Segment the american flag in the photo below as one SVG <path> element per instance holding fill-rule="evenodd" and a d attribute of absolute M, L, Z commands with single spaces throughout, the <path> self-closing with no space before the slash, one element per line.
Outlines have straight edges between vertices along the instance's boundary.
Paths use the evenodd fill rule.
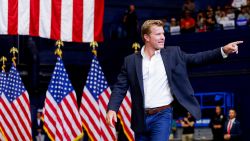
<path fill-rule="evenodd" d="M 0 103 L 1 115 L 5 115 L 1 117 L 0 122 L 2 127 L 3 133 L 8 141 L 19 141 L 23 140 L 27 141 L 32 140 L 31 127 L 31 122 L 30 105 L 29 96 L 23 85 L 21 78 L 14 65 L 12 65 L 6 81 L 6 83 L 3 89 L 3 93 L 1 94 Z"/>
<path fill-rule="evenodd" d="M 134 132 L 133 131 L 130 127 L 131 127 L 131 107 L 132 109 L 131 95 L 129 91 L 128 91 L 124 99 L 125 100 L 123 100 L 118 112 L 118 116 L 120 120 L 121 124 L 123 128 L 124 133 L 129 141 L 133 141 L 135 140 L 134 136 Z"/>
<path fill-rule="evenodd" d="M 117 140 L 115 127 L 113 128 L 106 124 L 106 111 L 108 102 L 110 97 L 111 91 L 108 85 L 98 61 L 95 55 L 92 61 L 91 66 L 88 75 L 87 79 L 86 84 L 83 91 L 80 109 L 80 113 L 83 125 L 89 136 L 92 141 L 112 141 Z"/>
<path fill-rule="evenodd" d="M 102 41 L 103 39 L 102 30 L 104 10 L 104 0 L 0 0 L 0 34 L 8 35 L 25 35 L 36 36 L 58 40 L 67 41 L 81 42 Z"/>
<path fill-rule="evenodd" d="M 1 96 L 3 92 L 3 90 L 5 86 L 6 82 L 6 77 L 7 79 L 6 74 L 3 70 L 1 73 L 0 71 L 0 103 L 1 101 Z M 2 123 L 3 122 L 2 119 L 2 111 L 0 106 L 0 133 L 1 131 L 0 136 L 0 140 L 2 140 L 0 141 L 5 140 L 6 137 L 4 137 Z"/>
<path fill-rule="evenodd" d="M 64 140 L 76 140 L 82 137 L 83 133 L 82 132 L 81 119 L 78 111 L 77 100 L 75 92 L 73 89 L 72 84 L 71 84 L 65 69 L 62 59 L 58 57 L 56 65 L 47 91 L 46 96 L 43 113 L 44 127 L 44 128 L 48 135 L 51 140 L 61 141 Z"/>

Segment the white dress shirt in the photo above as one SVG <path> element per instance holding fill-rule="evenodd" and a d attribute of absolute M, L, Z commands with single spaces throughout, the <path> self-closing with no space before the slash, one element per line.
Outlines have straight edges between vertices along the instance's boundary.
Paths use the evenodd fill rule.
<path fill-rule="evenodd" d="M 143 78 L 144 96 L 145 103 L 144 107 L 147 108 L 152 108 L 159 107 L 170 104 L 173 100 L 174 100 L 172 95 L 170 89 L 166 72 L 163 62 L 160 52 L 160 50 L 155 51 L 155 54 L 150 58 L 145 54 L 144 50 L 145 46 L 144 45 L 141 51 L 141 54 L 143 58 L 142 63 Z M 224 53 L 223 49 L 221 47 L 221 53 L 223 57 L 223 58 L 227 58 L 228 55 Z"/>
<path fill-rule="evenodd" d="M 231 118 L 228 122 L 227 128 L 227 132 L 229 129 L 230 131 L 232 127 L 235 120 L 235 118 L 232 119 Z M 230 123 L 231 121 L 231 125 Z"/>
<path fill-rule="evenodd" d="M 170 89 L 166 72 L 163 62 L 160 52 L 160 50 L 154 52 L 156 53 L 151 57 L 151 60 L 144 52 L 144 46 L 141 51 L 141 54 L 143 57 L 142 67 L 143 75 L 144 94 L 145 98 L 145 108 L 153 108 L 162 106 L 170 104 L 173 100 L 173 97 L 170 91 Z"/>

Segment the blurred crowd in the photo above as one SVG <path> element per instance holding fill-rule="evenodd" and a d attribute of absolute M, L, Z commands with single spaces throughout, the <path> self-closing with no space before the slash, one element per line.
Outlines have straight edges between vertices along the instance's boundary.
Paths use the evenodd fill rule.
<path fill-rule="evenodd" d="M 186 0 L 182 8 L 183 12 L 180 19 L 173 17 L 169 18 L 171 19 L 165 18 L 163 20 L 165 24 L 165 28 L 164 29 L 166 33 L 184 33 L 199 32 L 203 32 L 219 30 L 227 29 L 242 28 L 246 27 L 250 25 L 250 0 L 234 0 L 231 5 L 226 5 L 223 7 L 218 6 L 216 7 L 211 7 L 209 4 L 206 9 L 202 10 L 196 11 L 196 7 L 195 3 L 191 0 Z"/>

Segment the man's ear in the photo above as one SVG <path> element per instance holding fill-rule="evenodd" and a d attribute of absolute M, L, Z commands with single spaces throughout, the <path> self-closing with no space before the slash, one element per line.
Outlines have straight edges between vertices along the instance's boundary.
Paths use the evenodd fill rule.
<path fill-rule="evenodd" d="M 144 34 L 143 36 L 145 40 L 145 41 L 149 41 L 149 37 L 150 38 L 148 34 Z"/>

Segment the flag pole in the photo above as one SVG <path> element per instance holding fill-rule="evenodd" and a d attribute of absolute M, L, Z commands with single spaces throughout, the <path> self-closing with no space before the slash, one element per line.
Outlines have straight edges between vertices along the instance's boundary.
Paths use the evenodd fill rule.
<path fill-rule="evenodd" d="M 13 54 L 12 61 L 14 66 L 16 67 L 16 61 L 17 57 L 16 59 L 16 54 L 18 54 L 18 49 L 14 47 L 13 46 L 10 50 L 10 54 L 11 52 Z"/>
<path fill-rule="evenodd" d="M 54 55 L 60 56 L 58 57 L 62 58 L 62 52 L 61 47 L 65 45 L 64 44 L 61 40 L 57 40 L 55 44 L 57 47 L 57 48 L 54 53 L 56 54 Z"/>
<path fill-rule="evenodd" d="M 96 56 L 97 56 L 97 52 L 96 48 L 98 47 L 98 43 L 96 41 L 92 41 L 91 43 L 90 41 L 90 46 L 92 49 L 92 53 Z"/>
<path fill-rule="evenodd" d="M 7 60 L 8 59 L 4 56 L 2 56 L 0 60 L 2 63 L 2 71 L 5 72 L 5 67 L 6 67 L 5 63 Z"/>

